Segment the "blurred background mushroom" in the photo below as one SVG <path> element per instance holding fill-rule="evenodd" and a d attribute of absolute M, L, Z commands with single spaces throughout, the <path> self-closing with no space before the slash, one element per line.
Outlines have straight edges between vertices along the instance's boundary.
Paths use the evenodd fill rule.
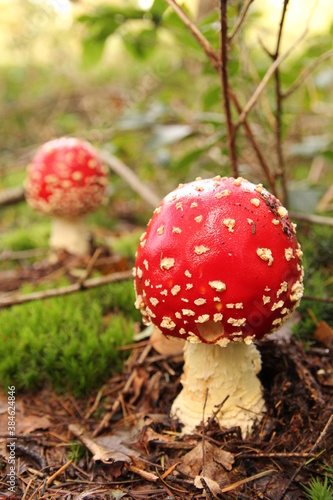
<path fill-rule="evenodd" d="M 99 208 L 104 199 L 108 182 L 108 170 L 101 162 L 95 149 L 87 142 L 79 139 L 65 137 L 49 141 L 39 148 L 27 170 L 27 176 L 25 184 L 25 197 L 31 207 L 53 218 L 50 240 L 51 249 L 58 250 L 64 250 L 73 255 L 83 256 L 90 254 L 90 234 L 84 223 L 83 216 Z"/>

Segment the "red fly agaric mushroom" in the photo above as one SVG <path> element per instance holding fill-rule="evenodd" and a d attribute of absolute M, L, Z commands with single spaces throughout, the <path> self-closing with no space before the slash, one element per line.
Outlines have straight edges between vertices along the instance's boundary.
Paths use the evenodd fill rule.
<path fill-rule="evenodd" d="M 303 292 L 303 269 L 301 265 L 302 253 L 295 234 L 295 227 L 289 219 L 287 211 L 276 198 L 260 185 L 255 185 L 243 179 L 217 178 L 200 180 L 180 186 L 164 198 L 156 210 L 140 240 L 134 270 L 137 308 L 141 311 L 145 321 L 153 323 L 169 338 L 186 338 L 184 357 L 183 389 L 172 404 L 171 414 L 183 424 L 183 432 L 190 433 L 202 420 L 204 404 L 206 421 L 227 397 L 216 417 L 221 426 L 227 427 L 240 426 L 243 436 L 250 431 L 255 421 L 261 419 L 265 408 L 261 385 L 257 375 L 261 367 L 260 355 L 253 342 L 280 327 L 298 305 Z"/>
<path fill-rule="evenodd" d="M 64 249 L 75 255 L 84 255 L 89 253 L 89 234 L 83 222 L 83 216 L 97 209 L 103 202 L 108 181 L 107 176 L 107 168 L 102 165 L 94 148 L 87 142 L 74 138 L 60 138 L 45 143 L 37 152 L 28 168 L 25 189 L 26 200 L 34 209 L 53 217 L 53 222 L 50 243 L 51 248 L 58 249 Z"/>

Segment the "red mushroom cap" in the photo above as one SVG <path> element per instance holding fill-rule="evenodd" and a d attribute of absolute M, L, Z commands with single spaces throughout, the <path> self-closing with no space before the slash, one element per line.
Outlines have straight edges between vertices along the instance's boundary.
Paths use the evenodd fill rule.
<path fill-rule="evenodd" d="M 180 337 L 196 342 L 227 344 L 230 340 L 251 343 L 255 338 L 259 339 L 281 326 L 298 304 L 303 292 L 303 269 L 301 265 L 302 252 L 295 236 L 295 227 L 290 221 L 286 210 L 277 199 L 260 185 L 255 185 L 241 178 L 236 179 L 216 177 L 183 185 L 166 196 L 156 210 L 140 240 L 134 269 L 136 296 L 136 307 L 140 309 L 146 321 L 154 324 L 167 336 Z"/>
<path fill-rule="evenodd" d="M 101 164 L 97 152 L 89 143 L 75 138 L 60 138 L 45 143 L 37 152 L 28 168 L 25 191 L 27 201 L 33 208 L 47 214 L 63 217 L 74 217 L 84 215 L 97 209 L 103 201 L 108 180 L 107 175 L 107 168 Z"/>

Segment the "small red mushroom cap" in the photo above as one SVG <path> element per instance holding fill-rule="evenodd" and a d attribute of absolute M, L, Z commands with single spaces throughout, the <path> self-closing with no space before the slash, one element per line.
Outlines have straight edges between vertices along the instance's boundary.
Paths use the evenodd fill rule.
<path fill-rule="evenodd" d="M 103 202 L 108 181 L 107 174 L 107 168 L 101 164 L 97 152 L 89 143 L 75 138 L 60 138 L 45 143 L 37 152 L 28 168 L 25 190 L 26 200 L 34 209 L 53 216 L 66 217 L 75 217 L 84 215 L 97 209 Z"/>
<path fill-rule="evenodd" d="M 302 253 L 295 234 L 295 227 L 289 219 L 287 211 L 276 198 L 260 185 L 255 185 L 241 178 L 236 179 L 216 177 L 212 179 L 198 180 L 181 186 L 166 196 L 155 211 L 139 243 L 134 270 L 136 297 L 136 307 L 140 309 L 145 320 L 154 324 L 167 336 L 180 337 L 195 342 L 226 344 L 230 341 L 243 341 L 250 343 L 279 328 L 297 306 L 303 293 L 303 269 L 301 265 Z"/>

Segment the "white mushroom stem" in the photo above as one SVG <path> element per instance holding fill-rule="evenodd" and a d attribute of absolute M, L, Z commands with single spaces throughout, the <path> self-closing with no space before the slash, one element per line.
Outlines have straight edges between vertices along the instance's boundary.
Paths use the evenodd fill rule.
<path fill-rule="evenodd" d="M 221 426 L 228 428 L 240 426 L 243 438 L 250 432 L 255 421 L 261 419 L 265 410 L 265 405 L 262 395 L 261 384 L 257 376 L 261 368 L 261 360 L 260 353 L 254 345 L 247 345 L 242 342 L 230 342 L 225 348 L 218 345 L 186 342 L 184 349 L 184 370 L 181 380 L 183 388 L 173 403 L 171 410 L 171 415 L 179 420 L 183 425 L 183 433 L 187 434 L 193 432 L 196 426 L 203 421 L 203 411 L 205 407 L 204 418 L 205 423 L 217 409 L 215 405 L 219 405 L 228 397 L 221 409 L 215 417 Z M 208 394 L 206 404 L 205 399 L 208 388 Z"/>
<path fill-rule="evenodd" d="M 89 254 L 89 232 L 85 226 L 82 217 L 68 218 L 60 217 L 58 218 L 53 218 L 50 239 L 50 246 L 54 249 L 63 249 L 74 255 L 82 256 Z"/>

